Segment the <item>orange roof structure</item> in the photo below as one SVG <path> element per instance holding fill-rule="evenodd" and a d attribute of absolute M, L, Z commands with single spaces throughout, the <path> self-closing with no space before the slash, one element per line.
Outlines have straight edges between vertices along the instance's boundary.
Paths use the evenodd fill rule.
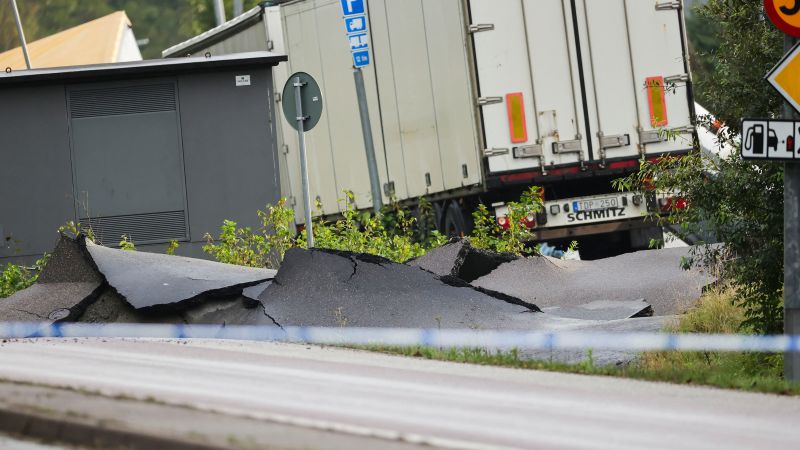
<path fill-rule="evenodd" d="M 119 62 L 120 48 L 126 32 L 131 26 L 131 22 L 124 11 L 118 11 L 108 15 L 60 32 L 33 42 L 28 43 L 28 50 L 33 68 L 45 68 Z M 21 47 L 0 53 L 0 70 L 10 67 L 13 71 L 27 69 Z"/>

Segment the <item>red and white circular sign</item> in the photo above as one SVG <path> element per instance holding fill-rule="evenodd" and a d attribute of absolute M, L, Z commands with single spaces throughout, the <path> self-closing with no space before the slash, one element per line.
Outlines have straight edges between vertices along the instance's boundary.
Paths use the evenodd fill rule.
<path fill-rule="evenodd" d="M 771 21 L 775 24 L 778 29 L 791 36 L 796 37 L 800 37 L 800 0 L 764 0 L 764 8 Z"/>

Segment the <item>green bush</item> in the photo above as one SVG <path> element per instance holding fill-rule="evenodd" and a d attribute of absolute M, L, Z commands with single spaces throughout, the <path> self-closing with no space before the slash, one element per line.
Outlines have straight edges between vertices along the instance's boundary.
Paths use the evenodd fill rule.
<path fill-rule="evenodd" d="M 519 202 L 511 202 L 507 203 L 508 211 L 508 227 L 504 228 L 499 225 L 495 217 L 484 204 L 480 204 L 473 213 L 474 229 L 468 240 L 474 247 L 488 249 L 501 253 L 511 253 L 519 255 L 536 253 L 536 249 L 529 246 L 528 242 L 533 239 L 533 233 L 525 223 L 528 218 L 543 210 L 542 189 L 536 186 L 532 186 L 522 193 Z"/>
<path fill-rule="evenodd" d="M 354 209 L 354 194 L 346 191 L 342 200 L 343 210 L 341 219 L 331 222 L 320 218 L 313 220 L 314 247 L 378 255 L 397 262 L 405 262 L 447 242 L 447 238 L 436 230 L 432 204 L 425 199 L 420 199 L 416 211 L 412 211 L 395 202 L 388 205 L 378 214 Z M 228 220 L 224 222 L 217 237 L 206 234 L 207 243 L 202 249 L 220 262 L 257 267 L 278 267 L 286 250 L 295 247 L 305 248 L 307 244 L 305 233 L 294 234 L 294 214 L 283 199 L 273 206 L 268 206 L 267 211 L 257 211 L 263 225 L 255 231 L 248 227 L 239 227 L 236 222 Z M 484 205 L 480 205 L 473 215 L 475 222 L 475 233 L 467 238 L 475 247 L 519 254 L 529 254 L 536 251 L 525 244 L 534 236 L 524 223 L 525 218 L 540 211 L 542 206 L 541 190 L 535 186 L 524 192 L 519 202 L 508 203 L 510 227 L 503 229 Z"/>
<path fill-rule="evenodd" d="M 27 288 L 36 282 L 41 271 L 50 256 L 46 254 L 35 262 L 34 266 L 30 268 L 13 264 L 7 264 L 0 273 L 0 298 L 8 297 L 20 290 Z"/>
<path fill-rule="evenodd" d="M 286 250 L 299 245 L 299 241 L 294 232 L 294 212 L 286 206 L 286 200 L 282 199 L 275 205 L 268 206 L 267 211 L 257 211 L 258 216 L 262 224 L 261 228 L 254 232 L 250 227 L 239 228 L 235 221 L 225 220 L 221 227 L 219 237 L 215 240 L 208 232 L 205 236 L 208 243 L 202 249 L 220 262 L 255 267 L 267 267 L 276 268 L 280 263 Z"/>

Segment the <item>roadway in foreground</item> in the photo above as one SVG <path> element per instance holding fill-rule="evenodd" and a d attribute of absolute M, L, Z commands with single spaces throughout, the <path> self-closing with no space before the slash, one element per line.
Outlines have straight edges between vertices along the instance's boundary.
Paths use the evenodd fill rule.
<path fill-rule="evenodd" d="M 231 341 L 100 339 L 42 339 L 4 342 L 0 348 L 0 379 L 102 394 L 105 398 L 122 402 L 136 399 L 189 412 L 211 412 L 261 423 L 265 430 L 278 425 L 291 428 L 298 440 L 280 446 L 326 448 L 335 447 L 336 440 L 321 435 L 314 443 L 301 442 L 300 435 L 319 433 L 369 441 L 351 441 L 350 446 L 389 447 L 427 445 L 446 448 L 720 448 L 793 448 L 800 439 L 800 399 L 794 398 L 629 380 L 468 365 L 391 356 L 351 350 L 301 345 Z M 181 421 L 174 409 L 158 422 Z M 210 420 L 201 431 L 211 432 L 215 422 Z M 245 442 L 249 436 L 232 436 Z M 109 417 L 118 414 L 110 406 Z"/>

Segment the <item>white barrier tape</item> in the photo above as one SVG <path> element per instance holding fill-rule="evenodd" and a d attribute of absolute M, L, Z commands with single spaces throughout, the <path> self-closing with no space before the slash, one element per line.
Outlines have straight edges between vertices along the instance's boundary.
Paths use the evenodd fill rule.
<path fill-rule="evenodd" d="M 130 324 L 103 324 L 0 322 L 0 338 L 79 337 L 126 338 L 218 339 L 287 342 L 317 344 L 366 346 L 370 345 L 481 348 L 497 349 L 560 350 L 596 349 L 632 351 L 656 350 L 794 352 L 800 351 L 800 335 L 775 335 L 771 336 L 743 335 L 643 333 L 547 332 L 501 330 L 477 330 L 386 328 L 356 328 L 290 327 L 194 325 Z"/>

